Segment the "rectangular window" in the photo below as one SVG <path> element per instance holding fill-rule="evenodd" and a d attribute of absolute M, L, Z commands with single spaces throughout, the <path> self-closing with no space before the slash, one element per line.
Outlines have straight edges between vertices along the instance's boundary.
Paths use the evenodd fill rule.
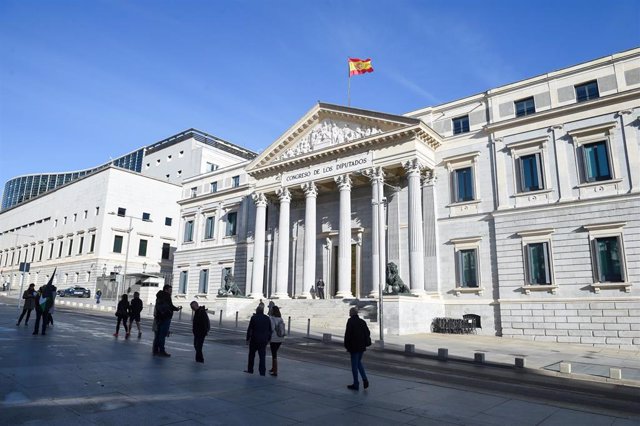
<path fill-rule="evenodd" d="M 59 244 L 58 256 L 56 257 L 60 258 L 62 256 L 63 246 L 63 241 L 60 241 Z"/>
<path fill-rule="evenodd" d="M 477 249 L 467 249 L 457 251 L 458 275 L 458 285 L 461 287 L 478 287 L 477 260 Z"/>
<path fill-rule="evenodd" d="M 84 241 L 84 236 L 80 237 L 79 247 L 78 250 L 78 254 L 82 254 L 83 247 Z"/>
<path fill-rule="evenodd" d="M 473 174 L 472 167 L 458 169 L 453 171 L 454 202 L 461 202 L 474 200 L 473 181 Z"/>
<path fill-rule="evenodd" d="M 53 255 L 54 247 L 54 243 L 51 243 L 50 246 L 50 250 L 49 257 L 47 258 L 52 259 Z"/>
<path fill-rule="evenodd" d="M 583 155 L 584 175 L 586 182 L 593 182 L 613 179 L 612 178 L 607 147 L 605 140 L 593 143 L 583 145 L 582 150 Z"/>
<path fill-rule="evenodd" d="M 185 222 L 184 242 L 192 242 L 193 240 L 193 231 L 194 221 L 190 220 Z"/>
<path fill-rule="evenodd" d="M 67 217 L 66 215 L 63 219 L 63 224 L 67 224 Z"/>
<path fill-rule="evenodd" d="M 181 271 L 180 273 L 179 282 L 179 286 L 178 290 L 179 294 L 186 294 L 187 292 L 188 271 Z"/>
<path fill-rule="evenodd" d="M 552 284 L 551 279 L 551 269 L 549 251 L 549 244 L 546 242 L 541 242 L 537 243 L 530 243 L 526 245 L 527 262 L 528 270 L 528 283 L 534 285 L 548 285 Z"/>
<path fill-rule="evenodd" d="M 95 240 L 96 236 L 97 235 L 93 234 L 91 236 L 90 248 L 90 252 L 94 252 L 95 246 Z"/>
<path fill-rule="evenodd" d="M 208 291 L 208 277 L 209 273 L 208 269 L 204 269 L 200 271 L 199 283 L 198 292 L 200 294 L 206 294 Z"/>
<path fill-rule="evenodd" d="M 455 135 L 464 133 L 469 132 L 469 119 L 468 115 L 452 119 L 453 127 L 453 134 Z"/>
<path fill-rule="evenodd" d="M 623 264 L 620 238 L 615 236 L 607 237 L 595 238 L 594 243 L 596 266 L 598 279 L 600 283 L 611 282 L 624 282 Z"/>
<path fill-rule="evenodd" d="M 76 222 L 77 220 L 77 213 L 74 213 L 73 217 L 73 221 Z"/>
<path fill-rule="evenodd" d="M 534 97 L 523 99 L 515 102 L 516 117 L 527 116 L 535 113 L 535 108 Z"/>
<path fill-rule="evenodd" d="M 115 253 L 121 253 L 122 251 L 123 237 L 118 235 L 117 234 L 114 238 L 113 251 Z"/>
<path fill-rule="evenodd" d="M 207 162 L 206 165 L 206 172 L 210 172 L 214 171 L 218 169 L 218 167 L 217 165 L 213 163 Z"/>
<path fill-rule="evenodd" d="M 84 210 L 83 214 L 83 218 L 86 219 L 87 219 L 88 215 L 88 210 Z"/>
<path fill-rule="evenodd" d="M 150 217 L 150 213 L 143 212 L 142 216 L 142 220 L 145 221 L 151 221 Z"/>
<path fill-rule="evenodd" d="M 138 256 L 146 256 L 147 254 L 147 248 L 148 240 L 142 239 L 140 239 L 139 244 Z"/>
<path fill-rule="evenodd" d="M 190 189 L 190 197 L 192 198 L 197 196 L 197 187 L 194 187 Z"/>
<path fill-rule="evenodd" d="M 232 179 L 232 187 L 238 187 L 240 184 L 240 176 L 233 176 Z"/>
<path fill-rule="evenodd" d="M 100 209 L 101 208 L 97 207 L 95 209 L 95 215 L 98 216 L 99 214 Z"/>
<path fill-rule="evenodd" d="M 236 235 L 237 228 L 236 223 L 237 225 L 237 212 L 231 212 L 227 214 L 227 217 L 226 236 L 232 236 Z"/>
<path fill-rule="evenodd" d="M 126 214 L 126 208 L 123 208 L 119 207 L 117 211 L 117 215 L 121 217 L 124 217 Z"/>
<path fill-rule="evenodd" d="M 542 168 L 540 153 L 534 153 L 536 154 L 527 155 L 520 157 L 518 160 L 520 191 L 525 192 L 540 190 L 544 188 Z"/>
<path fill-rule="evenodd" d="M 38 261 L 42 261 L 43 256 L 43 252 L 44 246 L 42 245 L 41 244 L 40 249 Z"/>
<path fill-rule="evenodd" d="M 210 185 L 210 193 L 214 193 L 217 192 L 217 183 L 218 185 L 217 181 L 215 182 L 211 182 Z"/>
<path fill-rule="evenodd" d="M 168 217 L 165 217 L 165 226 L 172 226 L 172 218 Z"/>
<path fill-rule="evenodd" d="M 214 238 L 215 218 L 214 216 L 210 216 L 206 218 L 205 233 L 205 239 L 210 239 Z"/>
<path fill-rule="evenodd" d="M 168 260 L 170 257 L 170 244 L 168 243 L 163 243 L 162 248 L 161 259 L 164 260 Z"/>
<path fill-rule="evenodd" d="M 32 250 L 31 262 L 34 262 L 36 250 L 36 249 L 35 245 Z"/>
<path fill-rule="evenodd" d="M 590 100 L 595 99 L 599 97 L 599 92 L 597 82 L 595 80 L 575 86 L 576 98 L 577 102 L 581 102 Z"/>

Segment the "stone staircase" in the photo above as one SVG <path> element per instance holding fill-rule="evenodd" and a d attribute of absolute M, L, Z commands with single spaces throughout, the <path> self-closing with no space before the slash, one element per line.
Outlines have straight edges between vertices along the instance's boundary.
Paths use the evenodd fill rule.
<path fill-rule="evenodd" d="M 349 309 L 354 306 L 358 307 L 360 317 L 366 321 L 370 328 L 377 327 L 377 301 L 372 299 L 365 300 L 353 299 L 273 299 L 274 304 L 280 308 L 283 319 L 288 323 L 288 318 L 291 317 L 291 328 L 306 330 L 307 324 L 310 319 L 311 333 L 319 333 L 339 330 L 343 330 L 349 317 Z M 258 301 L 253 299 L 230 298 L 226 299 L 218 298 L 214 303 L 206 305 L 210 311 L 214 311 L 217 318 L 221 309 L 225 320 L 234 319 L 237 310 L 239 320 L 248 320 L 255 311 Z M 266 314 L 270 299 L 263 299 Z"/>

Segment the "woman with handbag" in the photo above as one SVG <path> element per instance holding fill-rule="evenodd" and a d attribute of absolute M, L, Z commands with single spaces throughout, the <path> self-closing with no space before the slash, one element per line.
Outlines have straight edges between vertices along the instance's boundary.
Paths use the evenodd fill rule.
<path fill-rule="evenodd" d="M 356 307 L 352 307 L 349 312 L 350 317 L 347 323 L 344 339 L 344 345 L 346 349 L 350 354 L 353 379 L 353 384 L 347 386 L 348 389 L 355 390 L 359 390 L 358 372 L 362 378 L 364 390 L 368 388 L 369 384 L 364 367 L 362 363 L 362 358 L 367 346 L 371 346 L 370 332 L 365 321 L 358 317 L 358 311 Z"/>
<path fill-rule="evenodd" d="M 117 318 L 116 332 L 112 335 L 118 338 L 121 321 L 126 333 L 125 338 L 128 338 L 130 334 L 127 324 L 127 320 L 130 307 L 127 294 L 123 294 L 120 301 L 118 303 L 115 315 Z"/>

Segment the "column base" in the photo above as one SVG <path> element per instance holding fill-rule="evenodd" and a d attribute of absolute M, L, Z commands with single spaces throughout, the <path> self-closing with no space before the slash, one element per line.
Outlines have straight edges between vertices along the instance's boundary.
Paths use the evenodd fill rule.
<path fill-rule="evenodd" d="M 349 291 L 338 291 L 334 298 L 343 299 L 351 299 L 355 298 L 351 292 Z"/>
<path fill-rule="evenodd" d="M 261 293 L 252 293 L 248 295 L 247 296 L 247 297 L 255 299 L 265 299 L 265 296 Z"/>
<path fill-rule="evenodd" d="M 290 299 L 290 296 L 286 293 L 276 293 L 272 295 L 271 299 Z"/>

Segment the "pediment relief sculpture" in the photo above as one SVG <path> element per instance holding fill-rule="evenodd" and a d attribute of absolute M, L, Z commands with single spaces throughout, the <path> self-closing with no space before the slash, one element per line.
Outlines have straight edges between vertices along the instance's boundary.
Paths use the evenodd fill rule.
<path fill-rule="evenodd" d="M 341 144 L 355 140 L 368 137 L 382 132 L 383 130 L 377 127 L 350 122 L 331 120 L 333 119 L 323 119 L 307 133 L 298 140 L 295 145 L 285 150 L 283 154 L 277 158 L 279 161 L 299 156 L 314 151 L 331 146 Z"/>

